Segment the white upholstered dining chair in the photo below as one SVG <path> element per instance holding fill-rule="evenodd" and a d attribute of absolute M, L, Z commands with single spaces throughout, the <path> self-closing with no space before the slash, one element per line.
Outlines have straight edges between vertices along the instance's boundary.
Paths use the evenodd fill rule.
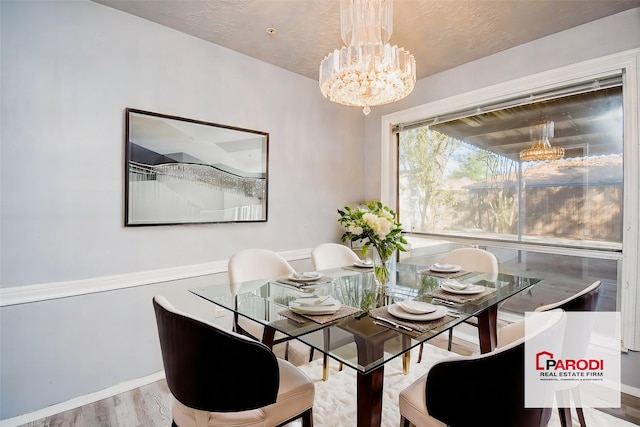
<path fill-rule="evenodd" d="M 344 245 L 336 243 L 322 243 L 313 248 L 311 252 L 311 258 L 312 264 L 315 270 L 321 270 L 337 268 L 351 265 L 360 259 L 356 253 L 350 248 Z M 353 340 L 351 334 L 346 334 L 342 337 L 336 337 L 334 334 L 340 330 L 337 328 L 332 337 L 325 337 L 328 343 L 337 347 L 351 343 Z M 325 353 L 323 356 L 323 380 L 327 381 L 329 370 L 329 358 Z M 314 352 L 312 348 L 310 356 L 310 361 L 313 357 Z M 340 371 L 344 368 L 341 362 L 338 367 Z M 326 333 L 330 332 L 327 329 Z"/>
<path fill-rule="evenodd" d="M 489 251 L 477 248 L 457 248 L 443 255 L 437 262 L 441 264 L 450 264 L 459 265 L 463 270 L 488 273 L 487 280 L 492 281 L 496 280 L 499 270 L 497 257 Z"/>
<path fill-rule="evenodd" d="M 311 252 L 311 258 L 312 264 L 315 270 L 320 270 L 336 268 L 351 265 L 355 262 L 360 260 L 357 254 L 350 248 L 344 245 L 336 243 L 322 243 L 313 248 Z"/>
<path fill-rule="evenodd" d="M 486 280 L 491 281 L 496 281 L 499 271 L 499 269 L 497 257 L 491 252 L 477 248 L 459 248 L 451 251 L 442 256 L 438 261 L 439 264 L 451 264 L 460 266 L 462 270 L 486 273 Z M 448 350 L 451 351 L 453 336 L 453 328 L 450 328 L 448 338 Z M 473 317 L 466 322 L 477 327 L 477 319 Z M 421 344 L 419 353 L 418 364 L 421 360 L 423 345 Z"/>
<path fill-rule="evenodd" d="M 295 269 L 281 256 L 272 250 L 252 248 L 239 251 L 232 255 L 228 263 L 228 277 L 231 285 L 249 281 L 284 276 L 294 273 Z M 262 340 L 264 331 L 264 327 L 258 323 L 241 316 L 235 316 L 235 327 L 237 332 L 250 336 L 258 341 Z M 274 343 L 280 343 L 288 340 L 286 336 L 276 331 Z M 285 356 L 286 360 L 288 357 L 288 343 L 286 343 Z"/>

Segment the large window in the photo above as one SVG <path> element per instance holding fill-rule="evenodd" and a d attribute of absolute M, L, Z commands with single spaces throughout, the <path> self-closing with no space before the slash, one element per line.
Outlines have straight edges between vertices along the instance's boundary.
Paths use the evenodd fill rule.
<path fill-rule="evenodd" d="M 399 214 L 403 227 L 414 232 L 437 236 L 451 236 L 557 246 L 622 251 L 623 157 L 622 89 L 618 82 L 603 89 L 595 87 L 550 96 L 541 101 L 479 108 L 476 113 L 442 118 L 434 117 L 406 127 L 399 134 L 398 170 L 399 176 L 398 188 Z M 546 131 L 553 127 L 548 140 L 550 146 L 564 149 L 564 156 L 558 160 L 522 161 L 519 154 L 542 140 L 541 124 L 547 122 Z"/>

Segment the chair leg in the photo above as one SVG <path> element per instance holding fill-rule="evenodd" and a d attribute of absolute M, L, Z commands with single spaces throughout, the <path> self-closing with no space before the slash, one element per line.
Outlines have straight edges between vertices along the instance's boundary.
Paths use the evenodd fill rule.
<path fill-rule="evenodd" d="M 313 412 L 312 408 L 310 408 L 302 414 L 301 421 L 302 419 L 302 427 L 313 427 Z"/>
<path fill-rule="evenodd" d="M 400 423 L 400 427 L 410 427 L 411 425 L 410 421 L 403 416 L 401 414 Z"/>
<path fill-rule="evenodd" d="M 571 417 L 570 408 L 561 408 L 559 407 L 558 409 L 560 421 L 562 427 L 572 427 L 572 422 Z"/>
<path fill-rule="evenodd" d="M 421 343 L 419 349 L 418 357 L 417 359 L 417 363 L 421 363 L 422 356 L 423 352 L 423 343 Z"/>
<path fill-rule="evenodd" d="M 450 328 L 449 331 L 448 344 L 448 348 L 447 346 L 448 351 L 451 351 L 453 336 L 453 328 Z"/>
<path fill-rule="evenodd" d="M 573 396 L 579 421 L 581 427 L 586 427 L 586 422 L 583 411 L 581 401 L 580 391 L 579 387 L 575 387 L 572 391 L 573 391 Z"/>
<path fill-rule="evenodd" d="M 576 409 L 579 421 L 581 427 L 586 427 L 586 421 L 584 416 L 583 409 L 580 407 L 576 408 Z"/>
<path fill-rule="evenodd" d="M 314 349 L 312 346 L 310 350 L 309 362 L 312 362 L 313 361 L 314 353 Z"/>
<path fill-rule="evenodd" d="M 339 371 L 341 372 L 343 369 L 343 364 L 341 361 L 339 364 Z"/>
<path fill-rule="evenodd" d="M 570 406 L 570 398 L 568 390 L 556 391 L 556 398 L 560 423 L 562 427 L 572 427 L 572 422 Z"/>
<path fill-rule="evenodd" d="M 323 354 L 323 381 L 327 381 L 329 376 L 329 359 L 327 355 L 325 354 Z"/>
<path fill-rule="evenodd" d="M 288 340 L 285 344 L 285 350 L 284 359 L 288 361 L 289 351 L 289 343 Z"/>

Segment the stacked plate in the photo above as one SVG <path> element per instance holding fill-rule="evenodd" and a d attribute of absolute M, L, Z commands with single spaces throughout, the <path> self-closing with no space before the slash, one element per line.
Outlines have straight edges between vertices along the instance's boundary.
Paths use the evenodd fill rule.
<path fill-rule="evenodd" d="M 305 283 L 309 282 L 313 282 L 319 280 L 322 276 L 322 274 L 318 272 L 304 272 L 300 273 L 296 272 L 289 275 L 288 279 L 292 281 Z"/>
<path fill-rule="evenodd" d="M 476 294 L 481 292 L 486 288 L 480 285 L 468 284 L 460 282 L 456 280 L 445 280 L 440 284 L 440 288 L 447 292 L 455 294 Z"/>
<path fill-rule="evenodd" d="M 332 314 L 336 312 L 341 308 L 342 304 L 330 296 L 322 296 L 318 297 L 313 297 L 301 298 L 294 300 L 289 303 L 289 308 L 295 313 L 309 315 L 321 315 Z"/>
<path fill-rule="evenodd" d="M 461 266 L 452 264 L 442 264 L 436 263 L 429 267 L 430 271 L 441 273 L 455 273 L 461 271 Z"/>
<path fill-rule="evenodd" d="M 406 300 L 390 305 L 387 309 L 390 314 L 401 319 L 419 321 L 426 321 L 435 320 L 443 317 L 446 313 L 446 307 L 442 306 L 438 306 L 423 302 Z"/>

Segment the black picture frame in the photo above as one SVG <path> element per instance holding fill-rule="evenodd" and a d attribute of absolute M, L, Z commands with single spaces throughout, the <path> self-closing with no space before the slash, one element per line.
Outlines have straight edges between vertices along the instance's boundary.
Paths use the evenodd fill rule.
<path fill-rule="evenodd" d="M 125 108 L 125 226 L 138 226 L 243 222 L 266 222 L 268 218 L 268 163 L 269 133 L 131 108 Z"/>

